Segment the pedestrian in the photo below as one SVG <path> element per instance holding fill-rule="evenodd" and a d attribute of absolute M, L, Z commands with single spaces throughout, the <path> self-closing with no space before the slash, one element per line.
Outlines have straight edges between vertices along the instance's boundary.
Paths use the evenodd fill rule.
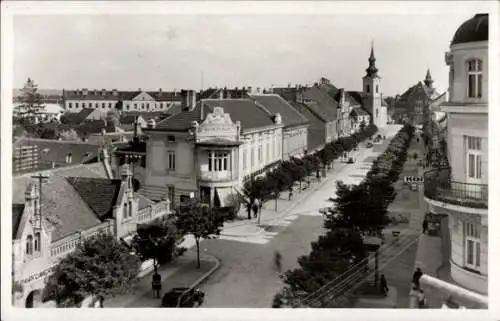
<path fill-rule="evenodd" d="M 289 193 L 288 198 L 289 196 L 289 200 L 290 202 L 293 198 L 293 189 L 291 186 L 289 189 Z"/>
<path fill-rule="evenodd" d="M 254 218 L 257 218 L 259 209 L 259 200 L 256 198 L 253 203 L 252 207 L 254 214 Z"/>
<path fill-rule="evenodd" d="M 380 284 L 380 289 L 384 296 L 387 296 L 387 292 L 389 291 L 386 279 L 384 274 L 381 275 Z"/>
<path fill-rule="evenodd" d="M 426 301 L 424 293 L 422 289 L 420 289 L 417 294 L 418 304 L 418 306 L 420 309 L 425 308 Z"/>
<path fill-rule="evenodd" d="M 280 270 L 281 272 L 281 264 L 282 256 L 280 252 L 276 250 L 275 249 L 274 262 L 275 260 L 275 265 L 279 272 Z"/>
<path fill-rule="evenodd" d="M 247 209 L 248 219 L 251 220 L 252 205 L 251 202 L 248 202 L 247 205 Z"/>
<path fill-rule="evenodd" d="M 153 276 L 152 284 L 153 294 L 156 298 L 158 298 L 160 297 L 161 285 L 161 275 L 156 272 L 155 272 Z"/>
<path fill-rule="evenodd" d="M 422 225 L 423 231 L 423 235 L 424 233 L 425 235 L 428 230 L 428 222 L 427 218 L 424 218 Z"/>
<path fill-rule="evenodd" d="M 104 308 L 104 296 L 100 295 L 98 299 L 99 303 L 99 308 Z"/>
<path fill-rule="evenodd" d="M 417 288 L 418 289 L 420 289 L 420 285 L 419 282 L 420 278 L 423 274 L 420 268 L 417 268 L 413 275 L 413 282 Z"/>

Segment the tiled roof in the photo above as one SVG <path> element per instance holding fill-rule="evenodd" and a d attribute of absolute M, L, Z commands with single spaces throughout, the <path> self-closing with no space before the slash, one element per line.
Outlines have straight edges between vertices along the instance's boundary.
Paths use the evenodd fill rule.
<path fill-rule="evenodd" d="M 240 145 L 243 143 L 241 142 L 237 142 L 223 138 L 211 138 L 213 139 L 208 139 L 197 143 L 197 145 L 204 145 L 227 146 L 235 146 Z"/>
<path fill-rule="evenodd" d="M 66 179 L 57 175 L 49 175 L 48 181 L 42 185 L 42 215 L 45 220 L 53 229 L 53 242 L 78 231 L 85 230 L 101 223 L 101 222 Z M 31 180 L 27 177 L 15 178 L 13 184 L 13 192 L 16 191 L 19 195 L 13 194 L 13 204 L 24 204 L 24 194 Z"/>
<path fill-rule="evenodd" d="M 363 103 L 363 99 L 365 94 L 363 92 L 357 91 L 348 91 L 349 96 L 353 98 L 360 106 L 364 106 Z"/>
<path fill-rule="evenodd" d="M 272 90 L 274 94 L 277 94 L 281 96 L 286 100 L 290 102 L 291 101 L 295 101 L 296 99 L 298 89 L 294 87 L 282 87 L 280 88 L 273 88 Z"/>
<path fill-rule="evenodd" d="M 31 146 L 37 146 L 39 153 L 39 160 L 40 168 L 52 168 L 52 162 L 54 162 L 56 167 L 65 166 L 69 166 L 77 164 L 83 164 L 91 162 L 95 162 L 100 149 L 99 145 L 81 142 L 55 140 L 32 138 L 25 138 L 23 137 L 16 142 L 14 146 L 14 152 L 16 147 Z M 71 162 L 67 163 L 65 157 L 71 153 Z"/>
<path fill-rule="evenodd" d="M 219 100 L 213 99 L 203 100 L 204 115 L 212 111 L 214 107 L 223 107 L 225 113 L 229 113 L 233 122 L 240 121 L 242 129 L 246 130 L 270 126 L 274 125 L 273 119 L 274 115 L 266 112 L 251 99 L 225 99 Z"/>
<path fill-rule="evenodd" d="M 113 207 L 116 203 L 121 184 L 121 180 L 115 179 L 112 180 L 108 179 L 75 177 L 66 177 L 67 180 L 73 187 L 81 197 L 101 220 L 108 218 L 111 218 Z"/>
<path fill-rule="evenodd" d="M 208 88 L 208 89 L 201 91 L 200 92 L 197 96 L 198 101 L 199 100 L 213 98 L 217 98 L 216 95 L 219 90 L 220 89 L 214 88 Z"/>
<path fill-rule="evenodd" d="M 312 100 L 316 102 L 316 106 L 323 111 L 323 112 L 333 116 L 333 114 L 336 120 L 336 109 L 338 108 L 338 104 L 328 93 L 321 89 L 317 86 L 313 86 L 303 91 L 303 98 L 308 100 Z"/>
<path fill-rule="evenodd" d="M 132 124 L 134 123 L 137 116 L 141 116 L 145 121 L 147 121 L 151 119 L 156 119 L 162 116 L 166 116 L 171 115 L 168 111 L 164 111 L 144 112 L 137 112 L 134 111 L 130 112 L 124 112 L 121 117 L 120 120 L 121 125 L 126 124 Z M 171 109 L 174 108 L 173 106 Z"/>
<path fill-rule="evenodd" d="M 16 235 L 21 221 L 22 215 L 24 211 L 25 205 L 23 204 L 12 204 L 12 238 L 14 239 Z"/>
<path fill-rule="evenodd" d="M 278 95 L 274 94 L 267 94 L 263 95 L 249 95 L 254 99 L 263 106 L 270 111 L 272 115 L 279 113 L 282 117 L 282 121 L 285 127 L 307 124 L 309 120 L 288 103 L 288 102 Z"/>
<path fill-rule="evenodd" d="M 64 114 L 64 116 L 70 124 L 80 124 L 85 121 L 90 114 L 96 110 L 92 108 L 83 108 L 82 110 L 76 113 L 68 113 Z M 98 112 L 100 112 L 99 109 Z"/>
<path fill-rule="evenodd" d="M 157 129 L 169 130 L 176 131 L 181 131 L 188 130 L 191 126 L 192 121 L 200 121 L 201 119 L 200 114 L 201 109 L 201 105 L 199 102 L 194 109 L 190 111 L 182 111 L 182 110 L 175 114 L 157 123 L 156 128 Z"/>
<path fill-rule="evenodd" d="M 193 110 L 189 111 L 182 111 L 164 120 L 157 123 L 156 129 L 170 130 L 175 131 L 182 131 L 187 130 L 190 128 L 193 121 L 201 122 L 207 114 L 212 112 L 214 107 L 222 107 L 226 113 L 229 113 L 233 122 L 240 121 L 243 129 L 251 129 L 261 127 L 270 126 L 274 124 L 272 117 L 274 116 L 269 114 L 256 104 L 250 99 L 208 99 L 199 102 Z"/>

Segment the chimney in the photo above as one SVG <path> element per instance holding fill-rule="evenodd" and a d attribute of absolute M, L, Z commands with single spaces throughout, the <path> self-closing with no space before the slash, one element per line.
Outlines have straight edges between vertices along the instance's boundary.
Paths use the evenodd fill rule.
<path fill-rule="evenodd" d="M 291 84 L 289 82 L 288 87 L 289 88 L 291 88 Z"/>
<path fill-rule="evenodd" d="M 141 92 L 142 92 L 142 88 L 138 88 L 138 91 Z"/>
<path fill-rule="evenodd" d="M 83 90 L 82 88 L 83 95 L 86 96 L 88 95 L 88 90 L 89 89 L 85 88 Z"/>
<path fill-rule="evenodd" d="M 252 87 L 250 86 L 248 86 L 247 89 L 248 94 L 252 94 L 253 92 L 252 91 Z"/>
<path fill-rule="evenodd" d="M 117 97 L 118 96 L 118 92 L 117 89 L 113 89 L 112 92 L 113 96 Z"/>
<path fill-rule="evenodd" d="M 182 104 L 182 110 L 185 111 L 192 111 L 196 105 L 196 92 L 193 90 L 181 90 Z"/>
<path fill-rule="evenodd" d="M 107 95 L 106 94 L 106 90 L 104 89 L 102 89 L 101 94 L 103 96 Z"/>
<path fill-rule="evenodd" d="M 224 99 L 224 90 L 223 89 L 219 89 L 219 99 L 222 99 L 220 100 Z"/>
<path fill-rule="evenodd" d="M 261 93 L 261 88 L 260 87 L 256 87 L 256 93 L 259 94 Z"/>
<path fill-rule="evenodd" d="M 162 88 L 159 88 L 158 92 L 161 93 L 162 93 Z"/>

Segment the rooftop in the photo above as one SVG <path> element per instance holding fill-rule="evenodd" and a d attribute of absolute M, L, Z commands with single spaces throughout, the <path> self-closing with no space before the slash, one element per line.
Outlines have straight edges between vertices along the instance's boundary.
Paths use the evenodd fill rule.
<path fill-rule="evenodd" d="M 466 21 L 459 27 L 455 33 L 450 45 L 451 46 L 458 44 L 471 42 L 484 41 L 488 41 L 488 14 L 477 14 L 470 19 Z"/>

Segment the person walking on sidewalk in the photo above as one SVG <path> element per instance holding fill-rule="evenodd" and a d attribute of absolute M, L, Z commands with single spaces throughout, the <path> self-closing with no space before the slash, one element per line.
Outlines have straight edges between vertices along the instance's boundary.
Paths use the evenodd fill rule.
<path fill-rule="evenodd" d="M 156 298 L 160 298 L 161 284 L 161 275 L 156 272 L 153 275 L 152 280 L 152 284 L 153 294 Z"/>
<path fill-rule="evenodd" d="M 260 203 L 258 199 L 256 198 L 255 197 L 252 207 L 254 214 L 254 218 L 257 218 L 260 205 Z"/>
<path fill-rule="evenodd" d="M 291 186 L 289 189 L 289 193 L 288 198 L 289 196 L 289 200 L 290 202 L 293 198 L 293 189 Z"/>
<path fill-rule="evenodd" d="M 423 274 L 420 268 L 417 268 L 413 275 L 413 279 L 412 280 L 415 285 L 418 288 L 416 289 L 420 289 L 420 286 L 419 281 L 421 277 Z"/>
<path fill-rule="evenodd" d="M 428 230 L 428 222 L 427 218 L 424 218 L 422 225 L 423 231 L 423 235 L 424 233 L 425 235 Z"/>
<path fill-rule="evenodd" d="M 251 220 L 252 216 L 251 217 L 252 209 L 252 205 L 251 201 L 247 203 L 247 209 L 248 219 Z"/>
<path fill-rule="evenodd" d="M 387 293 L 389 290 L 386 279 L 384 274 L 382 274 L 380 280 L 380 289 L 384 296 L 387 296 Z"/>

